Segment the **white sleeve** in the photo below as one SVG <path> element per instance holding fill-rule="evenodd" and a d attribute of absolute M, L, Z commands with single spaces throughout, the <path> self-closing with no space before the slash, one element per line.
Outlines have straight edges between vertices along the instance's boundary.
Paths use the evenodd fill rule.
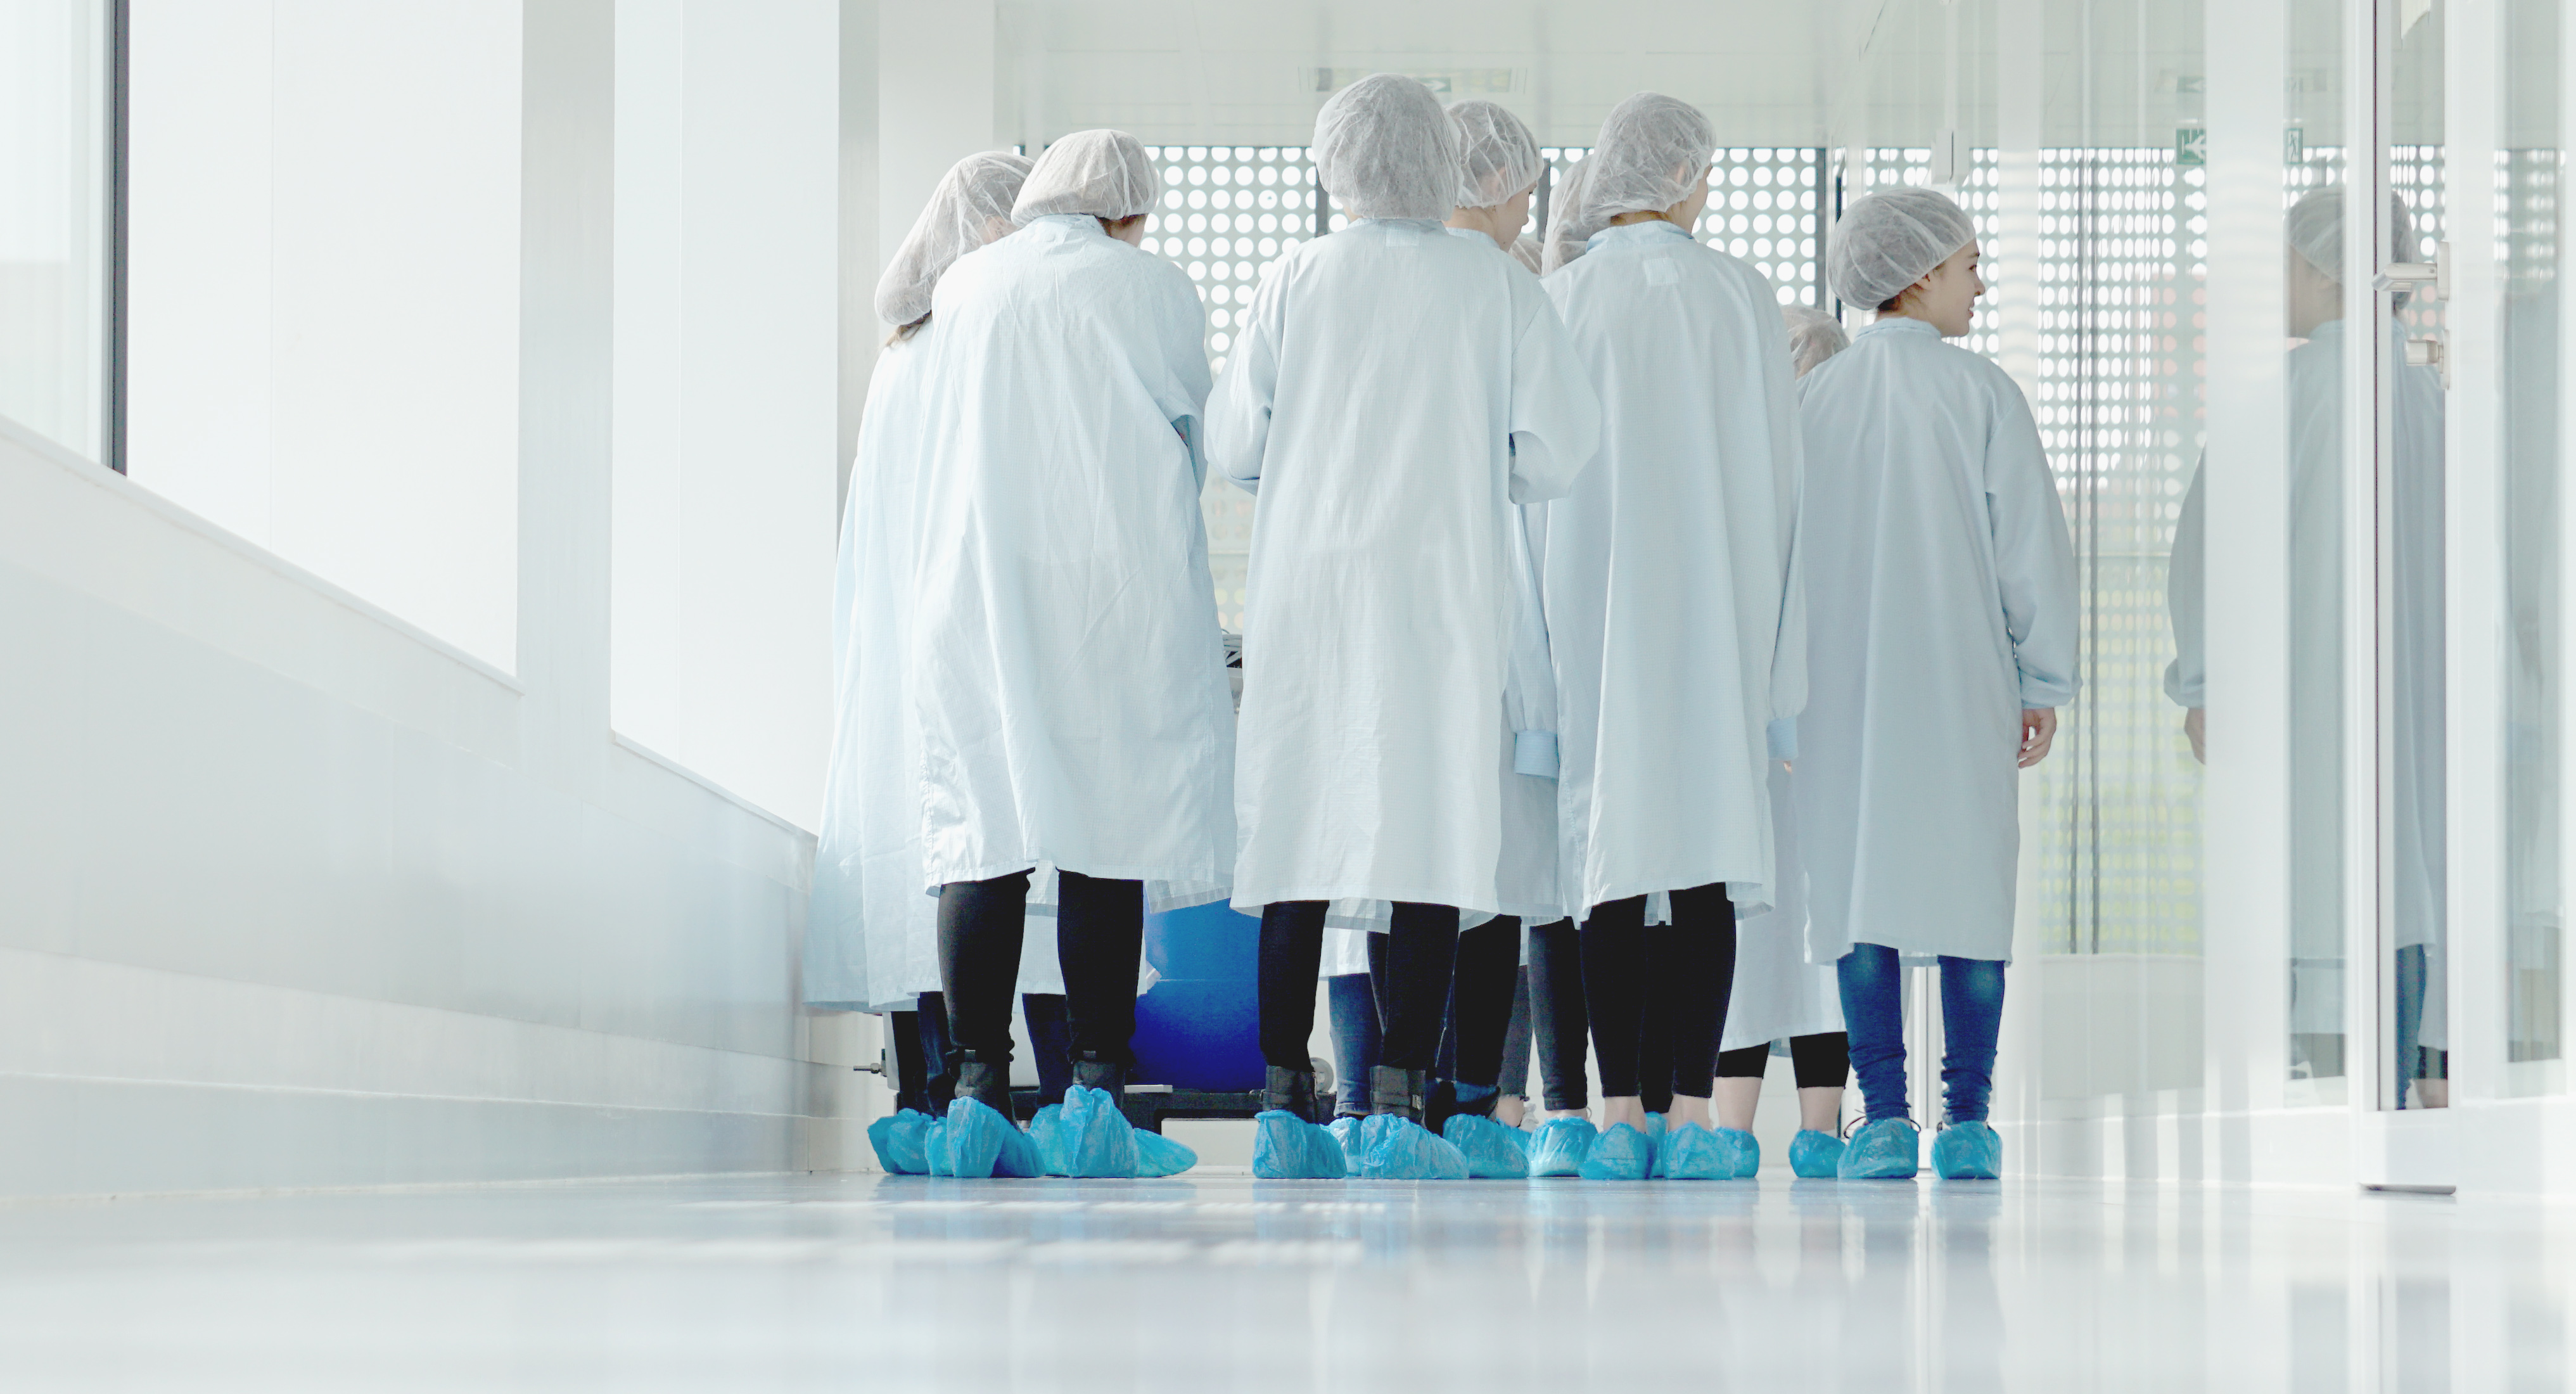
<path fill-rule="evenodd" d="M 1157 320 L 1162 342 L 1157 346 L 1168 367 L 1157 396 L 1159 406 L 1186 447 L 1195 485 L 1204 485 L 1207 463 L 1203 442 L 1210 380 L 1205 344 L 1206 310 L 1180 270 L 1156 257 L 1156 271 L 1169 270 L 1166 308 Z"/>
<path fill-rule="evenodd" d="M 1601 405 L 1567 331 L 1546 291 L 1532 283 L 1514 285 L 1513 308 L 1524 317 L 1513 351 L 1509 421 L 1512 452 L 1509 500 L 1520 505 L 1566 496 L 1599 447 Z"/>
<path fill-rule="evenodd" d="M 1511 508 L 1511 560 L 1516 572 L 1514 625 L 1505 692 L 1506 716 L 1515 737 L 1515 772 L 1554 779 L 1558 772 L 1556 688 L 1544 612 L 1543 592 L 1539 583 L 1546 504 Z"/>
<path fill-rule="evenodd" d="M 2025 398 L 1998 370 L 1997 408 L 1987 450 L 1985 491 L 1993 533 L 1999 596 L 2020 677 L 2021 701 L 2025 709 L 2056 708 L 2071 702 L 2080 684 L 2077 672 L 2079 613 L 2075 565 L 2059 494 Z"/>
<path fill-rule="evenodd" d="M 2205 454 L 2195 470 L 2180 512 L 2170 556 L 2167 595 L 2169 614 L 2177 655 L 2165 671 L 2164 688 L 2170 700 L 2184 708 L 2205 708 L 2206 655 L 2205 650 Z"/>
<path fill-rule="evenodd" d="M 1262 473 L 1278 378 L 1278 353 L 1283 315 L 1283 263 L 1274 263 L 1259 285 L 1247 322 L 1240 327 L 1223 373 L 1210 396 L 1205 457 L 1221 474 L 1247 491 L 1257 491 Z"/>

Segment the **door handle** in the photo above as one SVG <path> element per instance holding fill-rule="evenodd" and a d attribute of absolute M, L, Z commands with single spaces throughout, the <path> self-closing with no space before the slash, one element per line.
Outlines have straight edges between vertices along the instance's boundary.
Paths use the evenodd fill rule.
<path fill-rule="evenodd" d="M 2376 289 L 2383 291 L 2403 291 L 2429 301 L 2446 301 L 2450 298 L 2451 276 L 2451 249 L 2448 241 L 2437 243 L 2435 260 L 2431 263 L 2398 262 L 2389 265 L 2377 276 Z"/>
<path fill-rule="evenodd" d="M 2438 332 L 2430 337 L 2404 339 L 2405 363 L 2411 367 L 2430 367 L 2437 370 L 2442 388 L 2446 391 L 2452 387 L 2451 362 L 2444 336 Z"/>

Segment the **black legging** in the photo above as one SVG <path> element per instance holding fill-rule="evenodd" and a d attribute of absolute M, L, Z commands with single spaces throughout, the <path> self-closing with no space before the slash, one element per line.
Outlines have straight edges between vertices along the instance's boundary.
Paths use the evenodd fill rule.
<path fill-rule="evenodd" d="M 957 1060 L 1006 1066 L 1012 1057 L 1010 1007 L 1019 972 L 1030 873 L 1022 872 L 984 881 L 949 883 L 941 888 L 938 912 L 939 970 L 947 1008 L 951 1046 Z M 1142 945 L 1143 890 L 1141 881 L 1098 879 L 1071 872 L 1059 872 L 1058 957 L 1067 988 L 1065 999 L 1070 1052 L 1122 1064 L 1131 1062 L 1136 974 Z"/>
<path fill-rule="evenodd" d="M 1499 1088 L 1519 971 L 1520 927 L 1517 917 L 1501 916 L 1458 934 L 1442 1066 L 1455 1081 L 1482 1089 Z"/>
<path fill-rule="evenodd" d="M 1543 1105 L 1552 1111 L 1581 1110 L 1589 1105 L 1586 1066 L 1589 1026 L 1579 931 L 1571 918 L 1532 928 L 1529 974 L 1531 1028 L 1539 1061 Z"/>
<path fill-rule="evenodd" d="M 1837 1031 L 1791 1037 L 1789 1042 L 1797 1088 L 1845 1087 L 1851 1070 L 1847 1034 Z M 1720 1078 L 1763 1078 L 1771 1049 L 1768 1043 L 1719 1054 L 1715 1075 Z"/>
<path fill-rule="evenodd" d="M 1382 971 L 1374 954 L 1371 975 L 1381 1023 L 1380 1066 L 1428 1071 L 1436 1057 L 1458 940 L 1455 908 L 1398 902 L 1384 948 Z M 1303 1071 L 1308 1067 L 1327 901 L 1292 901 L 1266 905 L 1262 919 L 1258 994 L 1261 1048 L 1267 1065 Z"/>
<path fill-rule="evenodd" d="M 1656 1097 L 1668 1105 L 1670 1093 L 1695 1098 L 1708 1097 L 1733 974 L 1736 939 L 1732 909 L 1723 882 L 1671 892 L 1672 922 L 1649 929 L 1644 923 L 1645 896 L 1597 905 L 1582 932 L 1582 961 L 1599 1071 L 1606 1097 L 1643 1096 L 1648 1050 L 1647 1004 L 1652 994 L 1669 1029 L 1671 1043 L 1656 1066 Z"/>

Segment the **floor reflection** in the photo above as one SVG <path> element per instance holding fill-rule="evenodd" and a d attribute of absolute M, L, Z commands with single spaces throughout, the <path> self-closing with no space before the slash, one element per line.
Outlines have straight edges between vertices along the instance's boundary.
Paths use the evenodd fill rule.
<path fill-rule="evenodd" d="M 1236 1176 L 1134 1183 L 976 1183 L 847 1176 L 0 1208 L 0 1336 L 12 1389 L 767 1388 L 1023 1390 L 1406 1389 L 1633 1391 L 1686 1380 L 1724 1390 L 2564 1389 L 2570 1246 L 2564 1209 L 2311 1192 L 2058 1183 L 1467 1184 L 1263 1183 Z"/>

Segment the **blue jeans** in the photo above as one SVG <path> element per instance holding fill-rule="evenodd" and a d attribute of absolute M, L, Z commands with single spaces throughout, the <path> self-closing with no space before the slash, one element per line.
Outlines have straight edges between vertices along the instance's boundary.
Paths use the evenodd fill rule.
<path fill-rule="evenodd" d="M 1852 1061 L 1869 1119 L 1910 1118 L 1902 1012 L 1902 973 L 1895 948 L 1857 942 L 1836 966 Z M 1951 1122 L 1983 1121 L 1987 1116 L 2004 993 L 2005 962 L 1943 956 L 1939 958 L 1945 1047 L 1943 1075 L 1947 1116 Z"/>
<path fill-rule="evenodd" d="M 1380 1024 L 1369 973 L 1357 973 L 1327 977 L 1329 1015 L 1337 1080 L 1337 1115 L 1365 1117 L 1369 1112 L 1369 1073 L 1379 1059 L 1381 1039 Z"/>

